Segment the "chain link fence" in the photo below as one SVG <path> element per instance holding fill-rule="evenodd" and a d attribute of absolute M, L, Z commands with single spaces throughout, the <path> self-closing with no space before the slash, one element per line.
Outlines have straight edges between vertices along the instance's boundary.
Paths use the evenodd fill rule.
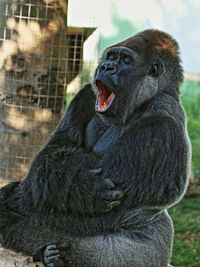
<path fill-rule="evenodd" d="M 83 50 L 83 43 L 92 31 L 90 29 L 78 28 L 67 28 L 67 0 L 1 0 L 0 3 L 0 186 L 10 181 L 21 179 L 27 174 L 32 158 L 46 141 L 60 119 L 65 107 L 67 86 L 77 75 L 80 71 L 82 66 Z"/>

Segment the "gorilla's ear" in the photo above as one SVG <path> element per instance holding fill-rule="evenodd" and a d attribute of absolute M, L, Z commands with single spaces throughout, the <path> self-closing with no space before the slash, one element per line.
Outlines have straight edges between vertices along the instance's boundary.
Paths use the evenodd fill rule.
<path fill-rule="evenodd" d="M 164 64 L 161 58 L 160 57 L 158 58 L 154 61 L 152 63 L 150 67 L 149 74 L 150 76 L 155 77 L 159 76 L 163 73 L 165 69 Z"/>

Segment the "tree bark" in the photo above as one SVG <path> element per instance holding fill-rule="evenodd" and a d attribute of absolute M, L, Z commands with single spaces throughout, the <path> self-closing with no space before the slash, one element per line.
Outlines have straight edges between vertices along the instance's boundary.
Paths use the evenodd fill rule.
<path fill-rule="evenodd" d="M 5 249 L 1 247 L 0 248 L 0 266 L 3 267 L 44 267 L 44 265 L 42 263 L 38 262 L 33 262 L 33 261 L 32 257 L 21 255 L 23 254 L 13 252 L 13 251 Z"/>

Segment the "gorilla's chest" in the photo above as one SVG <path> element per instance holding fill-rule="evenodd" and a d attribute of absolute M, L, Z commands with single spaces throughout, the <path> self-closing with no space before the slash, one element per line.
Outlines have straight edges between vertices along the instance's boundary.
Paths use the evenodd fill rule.
<path fill-rule="evenodd" d="M 107 125 L 97 117 L 94 117 L 89 123 L 86 129 L 85 140 L 85 145 L 87 149 L 91 150 L 96 153 L 102 153 L 111 147 L 117 140 L 121 134 L 122 130 L 121 127 L 114 125 L 111 126 Z"/>

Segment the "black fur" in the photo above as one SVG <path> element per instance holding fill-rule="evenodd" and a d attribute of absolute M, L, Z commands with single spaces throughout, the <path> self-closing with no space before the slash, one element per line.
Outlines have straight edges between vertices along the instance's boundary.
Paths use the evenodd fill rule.
<path fill-rule="evenodd" d="M 32 255 L 37 259 L 42 259 L 47 267 L 72 266 L 102 267 L 111 266 L 164 267 L 169 264 L 173 233 L 172 222 L 164 210 L 180 200 L 186 189 L 190 158 L 190 148 L 186 129 L 185 116 L 179 98 L 179 87 L 183 77 L 177 43 L 171 36 L 159 31 L 147 30 L 107 49 L 96 71 L 93 84 L 85 86 L 76 96 L 70 105 L 62 120 L 48 142 L 35 158 L 28 175 L 22 182 L 8 185 L 0 190 L 0 220 L 1 242 L 6 247 Z M 115 95 L 109 104 L 103 105 L 111 92 Z"/>

